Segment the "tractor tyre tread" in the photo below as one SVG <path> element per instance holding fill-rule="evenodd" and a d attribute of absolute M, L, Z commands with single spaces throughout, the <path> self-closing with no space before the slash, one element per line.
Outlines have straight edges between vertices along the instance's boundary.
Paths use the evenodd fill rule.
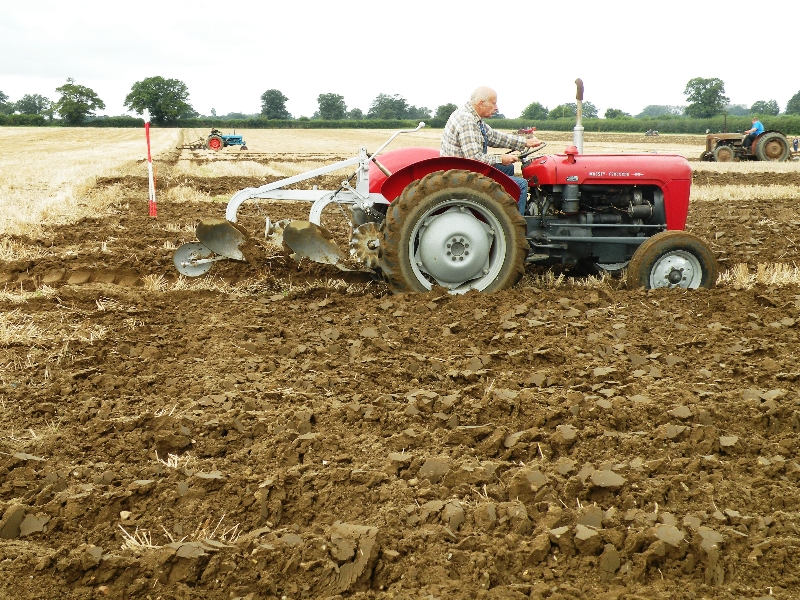
<path fill-rule="evenodd" d="M 517 202 L 493 179 L 475 172 L 466 170 L 436 171 L 408 185 L 397 199 L 389 205 L 386 217 L 382 225 L 381 256 L 381 272 L 388 287 L 392 293 L 423 293 L 429 291 L 417 278 L 411 267 L 408 252 L 409 238 L 417 220 L 430 208 L 430 203 L 455 194 L 462 198 L 479 200 L 497 207 L 503 212 L 497 217 L 508 225 L 506 259 L 498 277 L 482 291 L 495 291 L 512 287 L 523 277 L 525 268 L 525 260 L 529 247 L 526 237 L 527 227 L 525 220 L 519 213 Z"/>
<path fill-rule="evenodd" d="M 716 162 L 733 162 L 736 158 L 736 152 L 733 146 L 725 144 L 720 144 L 716 146 L 713 152 L 713 160 Z"/>
<path fill-rule="evenodd" d="M 627 267 L 626 284 L 629 289 L 645 288 L 650 290 L 650 276 L 651 270 L 656 262 L 660 257 L 673 250 L 682 250 L 691 254 L 698 260 L 702 271 L 699 287 L 709 289 L 715 286 L 718 276 L 718 266 L 712 250 L 698 237 L 681 230 L 667 230 L 654 235 L 641 244 L 634 253 Z"/>
<path fill-rule="evenodd" d="M 765 134 L 758 141 L 755 149 L 755 153 L 759 161 L 785 162 L 791 154 L 790 145 L 788 140 L 782 133 L 772 131 Z M 775 157 L 768 155 L 766 149 L 767 145 L 776 142 L 783 146 L 780 154 Z"/>

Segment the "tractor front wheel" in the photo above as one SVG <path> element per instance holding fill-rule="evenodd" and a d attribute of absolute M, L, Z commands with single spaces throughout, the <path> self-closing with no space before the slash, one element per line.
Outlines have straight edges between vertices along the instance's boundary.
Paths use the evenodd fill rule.
<path fill-rule="evenodd" d="M 223 141 L 221 137 L 216 135 L 210 135 L 207 140 L 207 146 L 209 150 L 219 151 L 223 146 Z"/>
<path fill-rule="evenodd" d="M 693 289 L 714 287 L 718 274 L 717 263 L 712 251 L 700 238 L 682 231 L 664 231 L 649 238 L 636 250 L 631 259 L 627 271 L 627 287 L 632 288 L 672 288 Z"/>
<path fill-rule="evenodd" d="M 390 205 L 384 222 L 381 243 L 381 270 L 389 288 L 394 292 L 425 292 L 440 284 L 454 294 L 464 293 L 470 290 L 495 291 L 511 287 L 522 277 L 527 254 L 526 223 L 518 211 L 517 202 L 493 179 L 471 171 L 450 170 L 432 173 L 408 185 L 400 196 Z"/>
<path fill-rule="evenodd" d="M 757 142 L 755 152 L 759 161 L 767 161 L 782 162 L 787 160 L 791 153 L 789 143 L 785 136 L 778 132 L 770 132 L 763 135 Z"/>
<path fill-rule="evenodd" d="M 734 150 L 731 146 L 727 145 L 720 145 L 715 148 L 713 152 L 714 160 L 717 162 L 731 162 L 735 159 L 735 154 Z"/>

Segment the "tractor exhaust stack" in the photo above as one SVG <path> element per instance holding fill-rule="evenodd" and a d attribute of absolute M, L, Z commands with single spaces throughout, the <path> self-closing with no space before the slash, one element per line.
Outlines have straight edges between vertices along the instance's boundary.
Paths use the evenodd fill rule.
<path fill-rule="evenodd" d="M 582 80 L 579 78 L 575 80 L 577 88 L 576 98 L 577 102 L 577 121 L 573 131 L 573 145 L 577 148 L 579 153 L 583 154 L 583 137 L 584 129 L 582 125 L 582 106 L 584 87 Z"/>

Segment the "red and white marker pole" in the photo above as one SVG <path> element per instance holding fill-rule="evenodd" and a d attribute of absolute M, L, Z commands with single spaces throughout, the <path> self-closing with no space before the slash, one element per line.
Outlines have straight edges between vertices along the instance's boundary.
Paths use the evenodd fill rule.
<path fill-rule="evenodd" d="M 148 110 L 145 110 L 143 114 L 147 146 L 148 177 L 149 181 L 149 217 L 157 217 L 157 208 L 155 192 L 155 185 L 151 153 L 150 142 L 150 115 Z"/>

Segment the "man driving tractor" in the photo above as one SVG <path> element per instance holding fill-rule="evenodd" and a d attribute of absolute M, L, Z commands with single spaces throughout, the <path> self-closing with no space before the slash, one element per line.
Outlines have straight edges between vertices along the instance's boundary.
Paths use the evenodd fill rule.
<path fill-rule="evenodd" d="M 765 131 L 764 126 L 757 117 L 752 117 L 752 128 L 744 132 L 746 135 L 743 141 L 743 147 L 749 152 L 751 148 L 752 144 L 756 137 Z"/>
<path fill-rule="evenodd" d="M 525 137 L 496 131 L 484 123 L 483 119 L 491 117 L 497 110 L 497 93 L 491 88 L 481 86 L 474 91 L 466 104 L 451 114 L 445 126 L 442 138 L 440 152 L 441 156 L 465 157 L 489 164 L 512 178 L 520 188 L 520 195 L 518 203 L 520 213 L 524 215 L 527 201 L 528 183 L 524 178 L 514 176 L 514 163 L 520 160 L 513 154 L 488 154 L 488 147 L 508 148 L 521 151 L 539 146 L 543 143 L 535 137 Z"/>

